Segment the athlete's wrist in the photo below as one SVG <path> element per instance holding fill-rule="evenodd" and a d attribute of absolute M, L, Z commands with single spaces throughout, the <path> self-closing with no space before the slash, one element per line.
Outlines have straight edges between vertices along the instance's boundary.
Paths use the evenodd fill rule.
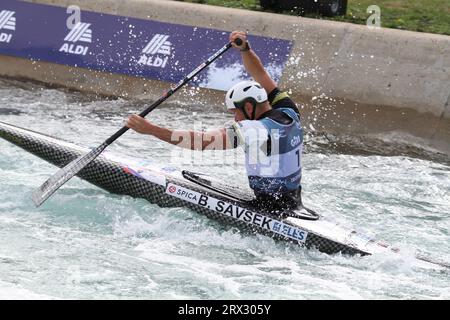
<path fill-rule="evenodd" d="M 240 49 L 241 52 L 247 52 L 251 50 L 251 48 L 249 42 L 250 41 L 246 41 L 244 46 L 241 48 Z"/>

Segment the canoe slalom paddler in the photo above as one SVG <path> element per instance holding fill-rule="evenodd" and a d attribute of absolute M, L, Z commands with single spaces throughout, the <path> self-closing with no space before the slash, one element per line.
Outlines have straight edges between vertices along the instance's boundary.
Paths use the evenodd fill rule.
<path fill-rule="evenodd" d="M 139 133 L 151 135 L 169 143 L 192 150 L 222 150 L 243 147 L 245 152 L 245 163 L 250 187 L 254 191 L 256 198 L 254 204 L 258 207 L 278 212 L 302 207 L 301 194 L 301 179 L 302 173 L 301 162 L 303 143 L 303 130 L 301 125 L 299 109 L 286 92 L 280 90 L 265 68 L 257 55 L 251 48 L 245 32 L 235 31 L 230 34 L 230 40 L 235 48 L 240 51 L 244 67 L 252 79 L 240 82 L 231 87 L 225 95 L 225 103 L 228 110 L 234 114 L 234 124 L 228 127 L 205 131 L 177 130 L 161 127 L 137 115 L 130 116 L 125 125 Z M 242 40 L 241 46 L 234 43 L 237 38 Z"/>

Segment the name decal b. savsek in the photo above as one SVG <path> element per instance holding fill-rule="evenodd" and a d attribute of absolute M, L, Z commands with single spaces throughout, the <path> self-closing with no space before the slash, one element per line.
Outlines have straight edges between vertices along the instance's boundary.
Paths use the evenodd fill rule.
<path fill-rule="evenodd" d="M 276 219 L 272 218 L 266 216 L 238 206 L 232 203 L 217 199 L 183 187 L 170 183 L 168 183 L 166 190 L 167 194 L 214 211 L 221 214 L 229 216 L 237 220 L 260 227 L 264 229 L 300 242 L 305 243 L 308 233 L 307 231 L 297 228 Z"/>

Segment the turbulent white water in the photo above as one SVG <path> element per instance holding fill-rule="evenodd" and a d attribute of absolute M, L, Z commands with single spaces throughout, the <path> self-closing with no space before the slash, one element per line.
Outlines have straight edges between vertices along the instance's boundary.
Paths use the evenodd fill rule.
<path fill-rule="evenodd" d="M 30 198 L 31 192 L 55 172 L 56 168 L 0 138 L 0 299 L 316 299 L 450 299 L 450 271 L 420 268 L 413 259 L 414 249 L 420 249 L 450 262 L 450 168 L 445 164 L 405 157 L 365 156 L 307 152 L 303 159 L 304 203 L 319 212 L 333 215 L 342 223 L 400 247 L 403 254 L 376 255 L 367 257 L 332 256 L 228 227 L 184 208 L 160 208 L 143 200 L 110 194 L 77 178 L 72 179 L 40 208 L 35 209 Z M 0 81 L 0 120 L 87 146 L 97 146 L 122 126 L 125 115 L 144 109 L 141 105 L 121 100 L 92 100 L 83 95 Z M 177 128 L 219 126 L 232 119 L 218 108 L 182 106 L 174 104 L 152 111 L 151 119 L 159 124 Z M 192 163 L 181 164 L 181 158 L 174 157 L 180 150 L 149 137 L 128 133 L 107 149 L 121 155 L 192 167 Z M 195 154 L 196 170 L 215 174 L 222 179 L 245 182 L 242 153 L 226 152 L 227 164 L 217 164 L 222 154 Z"/>

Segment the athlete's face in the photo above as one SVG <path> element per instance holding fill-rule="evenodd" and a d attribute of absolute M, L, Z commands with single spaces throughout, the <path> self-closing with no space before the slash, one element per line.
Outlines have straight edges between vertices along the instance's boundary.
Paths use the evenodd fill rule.
<path fill-rule="evenodd" d="M 244 114 L 240 109 L 231 109 L 231 113 L 232 111 L 234 114 L 234 120 L 237 122 L 245 120 L 247 120 L 247 119 Z M 253 106 L 250 104 L 252 103 L 246 103 L 245 108 L 247 112 L 247 114 L 251 115 L 253 111 Z"/>

